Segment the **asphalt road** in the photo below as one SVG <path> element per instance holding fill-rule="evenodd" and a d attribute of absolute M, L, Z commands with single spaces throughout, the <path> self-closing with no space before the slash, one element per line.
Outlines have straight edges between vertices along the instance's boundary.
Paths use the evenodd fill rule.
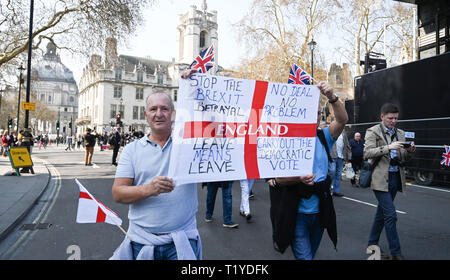
<path fill-rule="evenodd" d="M 79 224 L 75 222 L 78 203 L 78 188 L 73 179 L 78 178 L 91 194 L 117 213 L 122 219 L 124 228 L 128 227 L 127 214 L 128 206 L 113 202 L 111 190 L 115 169 L 111 164 L 111 151 L 99 152 L 97 148 L 93 158 L 94 166 L 85 167 L 83 161 L 84 151 L 67 151 L 52 148 L 46 151 L 38 151 L 33 155 L 49 161 L 52 178 L 46 191 L 29 215 L 0 244 L 0 259 L 28 259 L 39 260 L 44 259 L 61 260 L 70 259 L 101 260 L 108 259 L 125 236 L 116 226 L 108 224 Z M 212 223 L 204 222 L 206 190 L 198 187 L 199 208 L 197 215 L 197 221 L 203 245 L 203 259 L 208 260 L 293 260 L 290 248 L 282 255 L 272 248 L 268 186 L 262 181 L 257 181 L 254 186 L 255 199 L 250 201 L 253 218 L 249 224 L 239 215 L 240 193 L 239 181 L 233 184 L 233 221 L 239 223 L 238 229 L 222 228 L 222 211 L 221 190 L 217 195 L 215 211 Z M 408 259 L 423 260 L 450 260 L 450 193 L 450 189 L 436 187 L 430 188 L 409 185 L 406 194 L 398 193 L 395 202 L 398 212 L 398 221 L 397 225 L 404 256 Z M 346 179 L 341 187 L 345 197 L 334 198 L 338 227 L 338 251 L 334 250 L 331 242 L 325 232 L 316 256 L 317 260 L 365 260 L 368 256 L 365 252 L 370 228 L 375 212 L 376 200 L 372 192 L 367 189 L 352 188 Z M 48 223 L 48 227 L 36 230 L 21 230 L 22 225 L 30 223 Z M 380 244 L 383 250 L 389 251 L 384 232 Z"/>

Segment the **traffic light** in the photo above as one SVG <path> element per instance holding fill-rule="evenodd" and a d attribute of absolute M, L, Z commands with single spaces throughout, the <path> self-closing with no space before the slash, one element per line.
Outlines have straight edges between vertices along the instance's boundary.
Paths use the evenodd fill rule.
<path fill-rule="evenodd" d="M 72 129 L 72 122 L 69 122 L 69 128 Z"/>
<path fill-rule="evenodd" d="M 364 73 L 367 73 L 382 69 L 383 69 L 387 68 L 386 59 L 382 58 L 384 55 L 378 53 L 370 52 L 372 53 L 368 53 L 365 55 L 365 59 L 364 61 L 360 61 L 360 65 L 364 65 Z"/>
<path fill-rule="evenodd" d="M 60 128 L 60 124 L 58 120 L 56 123 L 56 129 L 59 130 Z"/>
<path fill-rule="evenodd" d="M 122 123 L 121 119 L 121 115 L 119 114 L 117 114 L 116 119 L 116 124 L 121 125 Z"/>
<path fill-rule="evenodd" d="M 13 122 L 13 121 L 8 115 L 8 128 L 12 128 Z"/>

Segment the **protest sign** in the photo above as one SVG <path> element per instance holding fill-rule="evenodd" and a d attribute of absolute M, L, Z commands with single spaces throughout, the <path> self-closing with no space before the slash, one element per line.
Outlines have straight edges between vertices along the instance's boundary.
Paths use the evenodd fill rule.
<path fill-rule="evenodd" d="M 168 176 L 177 182 L 186 183 L 297 176 L 312 174 L 317 120 L 317 114 L 320 91 L 316 86 L 275 83 L 201 74 L 195 74 L 186 79 L 180 79 L 176 115 L 172 139 L 173 143 Z"/>

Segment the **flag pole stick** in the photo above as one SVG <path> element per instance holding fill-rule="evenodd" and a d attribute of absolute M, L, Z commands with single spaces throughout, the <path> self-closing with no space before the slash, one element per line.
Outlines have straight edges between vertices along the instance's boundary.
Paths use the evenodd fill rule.
<path fill-rule="evenodd" d="M 132 241 L 133 241 L 126 231 L 119 225 L 115 219 L 116 218 L 114 218 L 110 216 L 110 217 L 123 233 Z"/>

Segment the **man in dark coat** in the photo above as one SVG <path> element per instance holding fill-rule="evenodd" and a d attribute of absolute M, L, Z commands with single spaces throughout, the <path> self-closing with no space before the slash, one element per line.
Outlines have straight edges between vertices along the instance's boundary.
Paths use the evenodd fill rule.
<path fill-rule="evenodd" d="M 109 143 L 114 146 L 113 150 L 112 161 L 112 165 L 118 166 L 117 165 L 117 157 L 121 144 L 121 138 L 120 131 L 120 127 L 117 127 L 116 131 L 114 132 L 110 138 Z"/>

